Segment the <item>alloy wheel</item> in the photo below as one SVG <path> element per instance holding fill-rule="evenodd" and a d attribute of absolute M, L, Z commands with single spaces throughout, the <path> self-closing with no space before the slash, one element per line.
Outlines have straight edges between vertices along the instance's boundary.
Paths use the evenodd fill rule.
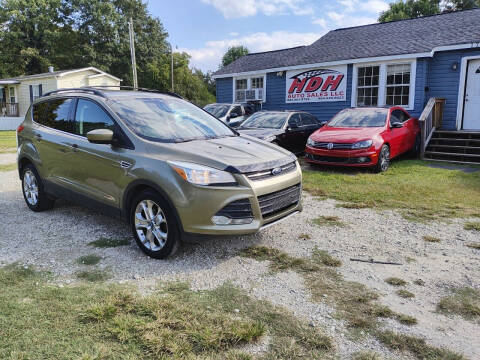
<path fill-rule="evenodd" d="M 23 189 L 25 196 L 25 197 L 30 205 L 35 206 L 36 206 L 38 202 L 39 192 L 37 180 L 35 175 L 31 170 L 27 170 L 24 174 L 23 181 Z"/>
<path fill-rule="evenodd" d="M 389 160 L 390 155 L 389 148 L 387 147 L 385 147 L 381 152 L 380 156 L 381 168 L 382 171 L 386 171 L 388 169 L 390 158 Z"/>
<path fill-rule="evenodd" d="M 137 204 L 134 216 L 135 228 L 138 237 L 144 246 L 149 250 L 154 252 L 159 251 L 165 246 L 168 236 L 168 226 L 165 214 L 159 205 L 155 202 L 151 200 L 142 200 Z"/>

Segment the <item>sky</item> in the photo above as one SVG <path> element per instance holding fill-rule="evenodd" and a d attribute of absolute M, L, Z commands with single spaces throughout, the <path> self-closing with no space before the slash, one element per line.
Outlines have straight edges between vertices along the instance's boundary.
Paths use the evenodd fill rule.
<path fill-rule="evenodd" d="M 330 30 L 372 23 L 376 22 L 381 11 L 388 9 L 388 3 L 393 0 L 148 0 L 148 8 L 152 14 L 160 19 L 169 34 L 169 40 L 177 51 L 185 51 L 191 55 L 191 66 L 206 71 L 214 71 L 218 69 L 223 55 L 230 46 L 244 45 L 252 52 L 260 52 L 311 44 Z"/>

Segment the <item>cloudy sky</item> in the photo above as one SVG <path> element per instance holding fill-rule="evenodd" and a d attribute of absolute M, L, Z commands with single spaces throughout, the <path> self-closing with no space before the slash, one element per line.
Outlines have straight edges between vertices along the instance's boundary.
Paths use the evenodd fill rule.
<path fill-rule="evenodd" d="M 246 45 L 252 52 L 265 51 L 310 44 L 331 29 L 361 25 L 376 22 L 380 12 L 388 8 L 388 3 L 393 0 L 149 0 L 149 9 L 155 16 L 159 17 L 169 33 L 171 43 L 181 51 L 188 52 L 192 57 L 192 65 L 205 71 L 218 69 L 221 57 L 229 46 Z"/>

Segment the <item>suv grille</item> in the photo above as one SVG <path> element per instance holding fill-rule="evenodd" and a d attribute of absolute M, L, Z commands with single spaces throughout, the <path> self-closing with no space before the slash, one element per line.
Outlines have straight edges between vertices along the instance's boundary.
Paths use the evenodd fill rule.
<path fill-rule="evenodd" d="M 332 144 L 332 150 L 350 150 L 353 148 L 353 144 L 351 143 L 339 143 L 319 142 L 314 142 L 314 143 L 311 147 L 323 149 L 329 149 L 329 144 Z"/>
<path fill-rule="evenodd" d="M 295 170 L 296 168 L 296 162 L 293 162 L 286 165 L 277 168 L 254 172 L 244 174 L 251 180 L 256 181 L 267 179 L 271 177 L 282 175 L 289 173 Z M 280 169 L 282 170 L 277 173 L 273 171 L 274 169 Z"/>
<path fill-rule="evenodd" d="M 250 200 L 248 199 L 242 199 L 230 203 L 215 214 L 218 216 L 224 216 L 232 219 L 236 219 L 253 218 L 253 215 Z"/>
<path fill-rule="evenodd" d="M 295 185 L 279 191 L 264 195 L 258 197 L 260 207 L 263 218 L 273 216 L 285 210 L 294 205 L 298 204 L 300 197 L 301 188 L 300 184 Z"/>

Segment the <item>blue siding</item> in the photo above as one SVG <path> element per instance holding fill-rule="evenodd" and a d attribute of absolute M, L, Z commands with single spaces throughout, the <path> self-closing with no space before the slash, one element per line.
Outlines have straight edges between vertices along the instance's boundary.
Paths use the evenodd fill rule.
<path fill-rule="evenodd" d="M 448 130 L 456 130 L 456 117 L 460 77 L 460 65 L 463 57 L 475 55 L 480 55 L 480 49 L 469 49 L 435 53 L 434 58 L 417 58 L 414 109 L 409 112 L 414 116 L 419 117 L 430 97 L 440 97 L 446 99 L 442 128 Z M 353 65 L 348 65 L 347 101 L 341 102 L 308 103 L 290 104 L 285 104 L 285 96 L 286 72 L 281 76 L 277 76 L 277 73 L 268 73 L 266 85 L 266 101 L 263 105 L 263 109 L 270 110 L 279 110 L 294 109 L 307 111 L 318 117 L 321 121 L 328 120 L 339 111 L 351 106 Z M 217 102 L 233 102 L 233 78 L 225 78 L 217 80 Z M 457 70 L 453 70 L 451 65 L 456 62 L 458 66 Z"/>
<path fill-rule="evenodd" d="M 456 118 L 458 98 L 458 94 L 460 79 L 460 66 L 462 57 L 476 55 L 480 55 L 480 49 L 470 49 L 468 50 L 452 51 L 436 53 L 429 62 L 428 77 L 428 81 L 427 85 L 429 90 L 425 95 L 426 99 L 433 97 L 439 97 L 447 99 L 444 109 L 444 116 L 442 128 L 448 130 L 456 130 Z M 459 64 L 457 70 L 452 70 L 452 64 L 456 62 Z"/>
<path fill-rule="evenodd" d="M 231 78 L 221 78 L 216 80 L 216 94 L 217 102 L 222 103 L 232 103 L 233 99 L 233 78 L 229 77 Z"/>
<path fill-rule="evenodd" d="M 343 109 L 351 106 L 351 94 L 352 74 L 353 66 L 349 64 L 347 75 L 347 94 L 346 101 L 336 102 L 304 103 L 292 104 L 288 104 L 285 102 L 286 94 L 286 72 L 283 72 L 283 76 L 277 76 L 277 73 L 268 73 L 267 75 L 266 92 L 267 100 L 263 105 L 263 109 L 270 110 L 286 110 L 290 109 L 301 110 L 309 112 L 316 116 L 321 121 L 326 121 L 331 119 L 338 112 Z"/>

